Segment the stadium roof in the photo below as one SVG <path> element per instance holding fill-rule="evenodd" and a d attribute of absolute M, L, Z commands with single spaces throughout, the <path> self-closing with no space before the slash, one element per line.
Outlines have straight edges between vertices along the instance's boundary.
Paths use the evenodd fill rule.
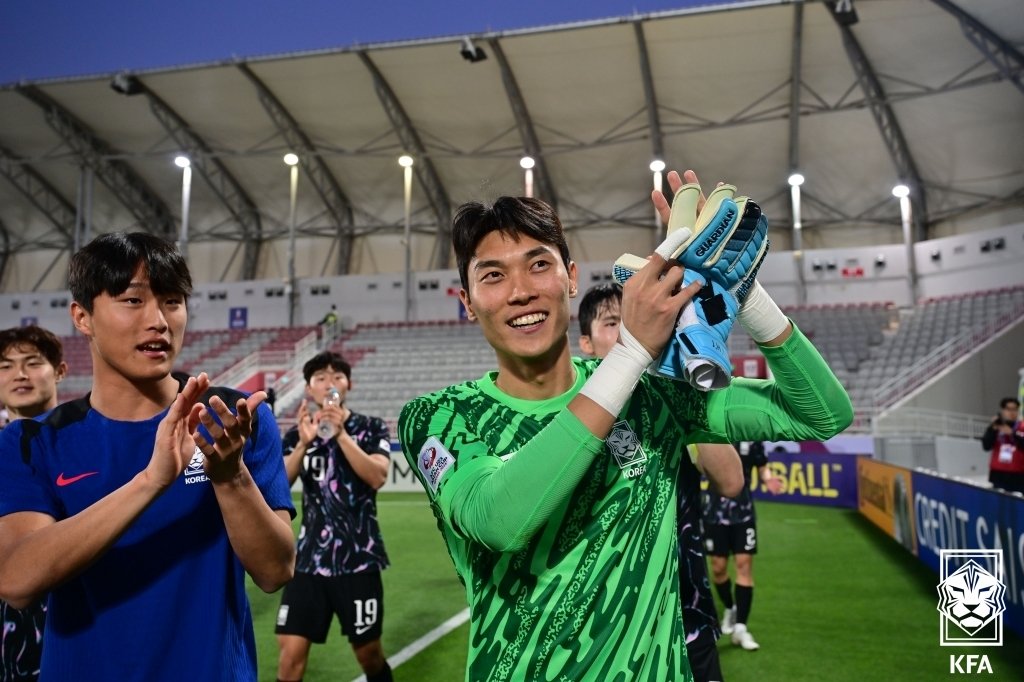
<path fill-rule="evenodd" d="M 569 231 L 573 256 L 582 261 L 612 260 L 624 250 L 643 252 L 653 239 L 649 162 L 660 157 L 672 168 L 694 167 L 706 183 L 726 179 L 760 201 L 773 221 L 773 249 L 791 249 L 788 175 L 795 169 L 804 174 L 803 248 L 901 242 L 900 209 L 889 190 L 900 180 L 912 187 L 915 240 L 1024 221 L 1024 16 L 1018 0 L 854 0 L 856 19 L 838 3 L 769 0 L 534 29 L 367 46 L 76 79 L 10 84 L 0 91 L 0 291 L 64 289 L 68 253 L 94 233 L 140 228 L 177 238 L 182 218 L 182 172 L 172 161 L 182 152 L 193 160 L 187 251 L 197 283 L 288 276 L 290 189 L 283 153 L 299 154 L 294 273 L 300 277 L 404 270 L 402 152 L 415 157 L 411 203 L 412 257 L 415 270 L 452 267 L 446 230 L 459 203 L 523 192 L 522 155 L 533 156 L 536 194 L 555 203 Z"/>

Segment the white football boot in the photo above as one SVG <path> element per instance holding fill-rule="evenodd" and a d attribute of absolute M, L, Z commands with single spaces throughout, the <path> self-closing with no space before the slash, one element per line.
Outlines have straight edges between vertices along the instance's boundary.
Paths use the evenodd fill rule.
<path fill-rule="evenodd" d="M 723 634 L 732 634 L 736 623 L 736 618 L 737 606 L 732 607 L 724 610 L 721 622 L 721 630 Z"/>
<path fill-rule="evenodd" d="M 745 624 L 741 623 L 736 623 L 733 628 L 731 638 L 734 645 L 741 646 L 744 650 L 751 651 L 759 649 L 759 645 L 748 630 Z"/>

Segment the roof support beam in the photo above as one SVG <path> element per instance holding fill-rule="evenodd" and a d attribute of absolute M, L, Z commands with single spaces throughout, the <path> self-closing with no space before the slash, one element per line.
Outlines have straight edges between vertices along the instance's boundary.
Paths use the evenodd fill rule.
<path fill-rule="evenodd" d="M 787 173 L 792 174 L 799 171 L 800 163 L 799 145 L 802 77 L 803 7 L 803 3 L 794 3 L 793 34 L 791 54 L 789 120 L 788 159 Z M 803 227 L 800 218 L 800 202 L 801 192 L 799 186 L 792 186 L 790 190 L 791 226 L 792 244 L 797 276 L 797 301 L 800 305 L 806 302 L 806 285 L 803 266 Z"/>
<path fill-rule="evenodd" d="M 0 219 L 0 282 L 3 282 L 6 268 L 12 254 L 10 241 L 10 235 L 5 223 Z"/>
<path fill-rule="evenodd" d="M 917 168 L 908 144 L 897 119 L 887 101 L 885 92 L 866 55 L 849 26 L 843 23 L 836 15 L 834 3 L 826 3 L 841 33 L 845 50 L 883 139 L 902 181 L 909 185 L 912 207 L 913 232 L 912 241 L 917 242 L 927 238 L 928 215 L 923 182 Z"/>
<path fill-rule="evenodd" d="M 791 173 L 799 169 L 800 160 L 799 148 L 800 115 L 801 109 L 802 63 L 803 9 L 803 3 L 794 3 L 794 14 L 793 35 L 791 57 L 790 84 L 789 127 L 788 169 Z"/>
<path fill-rule="evenodd" d="M 434 253 L 431 266 L 438 269 L 445 269 L 449 268 L 451 235 L 451 203 L 447 193 L 419 135 L 407 113 L 381 72 L 365 50 L 359 50 L 357 54 L 371 74 L 378 97 L 388 117 L 406 152 L 414 156 L 416 162 L 413 167 L 416 173 L 417 178 L 422 185 L 437 221 L 438 227 Z"/>
<path fill-rule="evenodd" d="M 263 239 L 261 220 L 256 205 L 220 159 L 211 155 L 210 147 L 173 108 L 136 77 L 128 76 L 136 82 L 149 101 L 152 112 L 162 126 L 190 160 L 192 166 L 206 181 L 221 202 L 242 228 L 239 240 L 244 243 L 242 274 L 243 279 L 257 279 L 257 273 L 259 252 Z"/>
<path fill-rule="evenodd" d="M 937 5 L 957 18 L 966 37 L 996 68 L 1003 76 L 1009 80 L 1024 93 L 1024 55 L 1010 43 L 999 36 L 993 30 L 950 0 L 931 0 Z"/>
<path fill-rule="evenodd" d="M 544 200 L 557 211 L 557 196 L 532 119 L 514 74 L 497 38 L 489 38 L 488 43 L 500 69 L 504 85 L 526 154 L 535 160 L 535 174 L 539 198 Z"/>
<path fill-rule="evenodd" d="M 62 140 L 96 175 L 140 223 L 144 229 L 171 241 L 175 238 L 174 220 L 167 206 L 136 171 L 124 161 L 111 157 L 117 154 L 112 147 L 69 111 L 33 85 L 25 85 L 15 88 L 19 93 L 42 109 L 48 124 Z"/>
<path fill-rule="evenodd" d="M 651 170 L 654 189 L 661 189 L 665 158 L 664 153 L 664 137 L 646 40 L 641 21 L 634 21 L 633 25 L 638 51 L 639 62 L 645 98 L 645 104 L 648 122 L 648 133 L 650 137 L 652 148 Z M 655 211 L 652 225 L 651 248 L 656 248 L 664 238 L 663 226 L 659 213 Z M 667 192 L 666 197 L 671 205 L 675 195 L 671 192 Z M 655 160 L 662 162 L 660 171 L 653 164 Z"/>
<path fill-rule="evenodd" d="M 326 207 L 336 226 L 338 243 L 337 274 L 347 274 L 351 266 L 354 232 L 353 208 L 335 176 L 318 153 L 314 144 L 295 119 L 276 96 L 245 63 L 238 63 L 237 67 L 255 87 L 262 105 L 291 150 L 298 155 L 303 170 Z"/>
<path fill-rule="evenodd" d="M 30 165 L 26 163 L 11 151 L 0 145 L 0 174 L 4 177 L 27 198 L 29 202 L 47 218 L 64 238 L 65 243 L 62 248 L 71 248 L 76 222 L 76 211 L 73 205 L 64 197 L 40 174 Z"/>
<path fill-rule="evenodd" d="M 638 48 L 640 67 L 647 112 L 649 132 L 651 140 L 653 159 L 664 161 L 664 137 L 661 124 L 656 93 L 654 86 L 648 50 L 642 24 L 639 20 L 633 23 Z"/>

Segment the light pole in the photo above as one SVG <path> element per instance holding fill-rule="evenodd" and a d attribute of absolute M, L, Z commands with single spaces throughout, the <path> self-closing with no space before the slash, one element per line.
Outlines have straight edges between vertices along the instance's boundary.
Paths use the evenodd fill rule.
<path fill-rule="evenodd" d="M 649 163 L 649 168 L 653 175 L 653 190 L 657 192 L 662 192 L 663 182 L 663 178 L 662 174 L 666 166 L 665 162 L 660 159 L 655 159 Z M 655 208 L 655 217 L 653 241 L 654 247 L 661 243 L 663 236 L 662 231 L 663 225 L 660 214 Z"/>
<path fill-rule="evenodd" d="M 289 223 L 288 272 L 287 290 L 289 304 L 288 327 L 294 326 L 297 293 L 296 288 L 295 260 L 296 220 L 297 189 L 298 175 L 298 167 L 299 157 L 293 153 L 286 153 L 283 158 L 284 163 L 290 167 L 290 198 Z"/>
<path fill-rule="evenodd" d="M 411 200 L 412 178 L 412 167 L 415 159 L 408 155 L 403 155 L 397 161 L 404 171 L 404 235 L 405 257 L 405 322 L 411 322 L 412 298 L 411 241 Z"/>
<path fill-rule="evenodd" d="M 902 230 L 905 244 L 908 273 L 908 281 L 910 293 L 910 304 L 914 305 L 917 299 L 917 278 L 912 236 L 912 206 L 910 196 L 910 188 L 906 185 L 901 183 L 894 186 L 891 193 L 900 200 Z"/>
<path fill-rule="evenodd" d="M 188 244 L 190 201 L 191 179 L 192 175 L 190 159 L 187 156 L 179 155 L 174 160 L 176 166 L 182 169 L 182 216 L 178 247 L 182 256 L 187 262 L 188 258 Z"/>
<path fill-rule="evenodd" d="M 524 172 L 524 195 L 529 198 L 534 197 L 534 184 L 533 169 L 535 165 L 535 160 L 529 156 L 523 156 L 520 161 L 520 165 Z"/>
<path fill-rule="evenodd" d="M 805 180 L 801 173 L 795 171 L 788 177 L 788 183 L 791 188 L 791 202 L 793 222 L 792 234 L 793 254 L 797 271 L 798 285 L 798 304 L 806 303 L 806 286 L 802 262 L 802 231 L 801 208 L 801 187 Z"/>

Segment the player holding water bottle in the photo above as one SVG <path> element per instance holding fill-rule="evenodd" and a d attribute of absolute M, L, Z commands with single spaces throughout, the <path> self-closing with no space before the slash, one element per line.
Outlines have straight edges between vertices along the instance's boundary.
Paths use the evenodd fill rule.
<path fill-rule="evenodd" d="M 353 412 L 344 402 L 351 387 L 351 368 L 341 355 L 326 350 L 310 359 L 303 367 L 309 401 L 300 405 L 296 425 L 282 438 L 286 470 L 290 484 L 300 477 L 303 485 L 302 522 L 298 540 L 295 578 L 285 587 L 275 626 L 280 650 L 278 680 L 286 681 L 303 679 L 311 642 L 324 643 L 335 613 L 369 682 L 391 681 L 391 670 L 384 657 L 380 641 L 383 615 L 381 572 L 388 564 L 376 513 L 376 491 L 385 483 L 390 463 L 390 434 L 382 419 Z"/>

